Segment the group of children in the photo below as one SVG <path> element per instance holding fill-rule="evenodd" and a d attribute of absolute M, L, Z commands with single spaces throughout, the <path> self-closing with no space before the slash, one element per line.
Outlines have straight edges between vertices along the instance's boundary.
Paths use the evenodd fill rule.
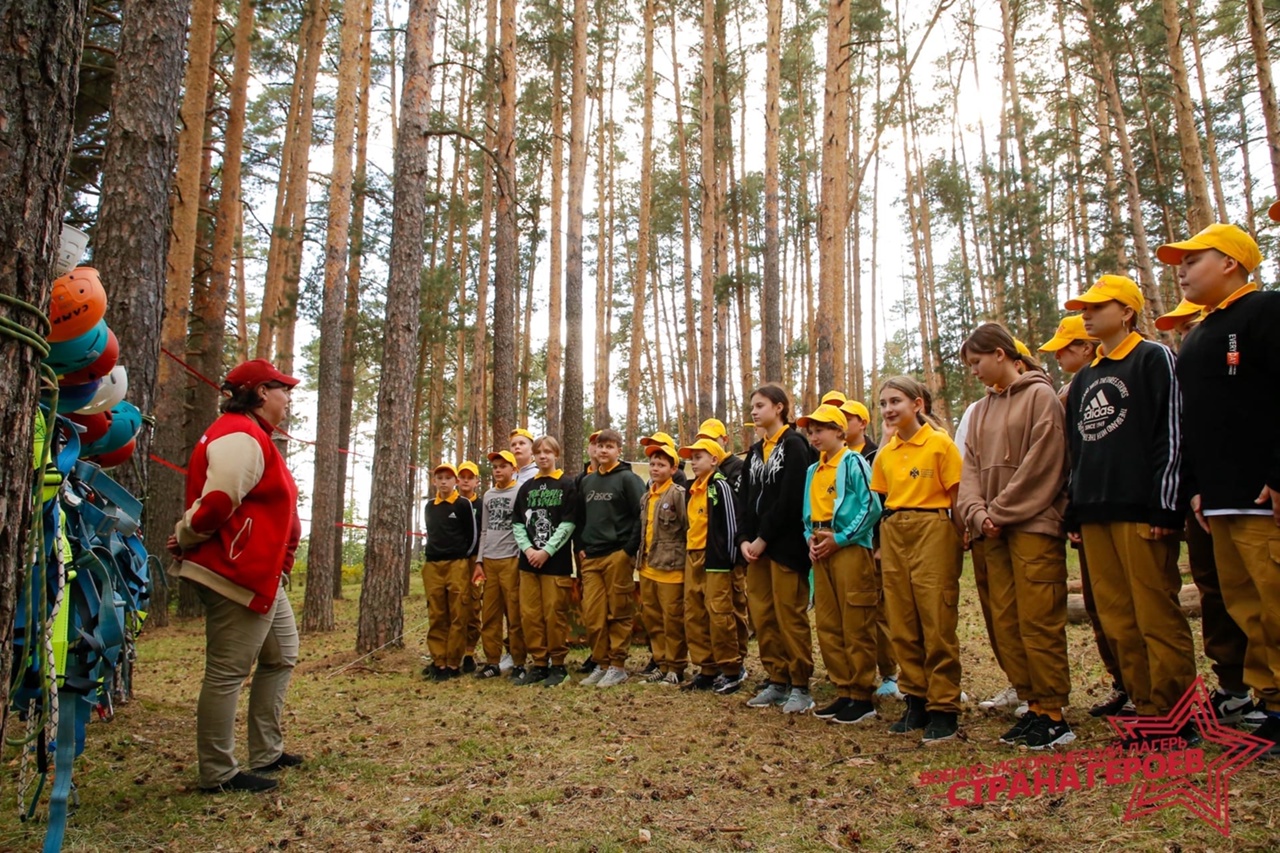
<path fill-rule="evenodd" d="M 929 389 L 910 377 L 892 377 L 879 388 L 884 447 L 865 436 L 871 415 L 863 404 L 831 391 L 814 411 L 794 420 L 786 390 L 765 383 L 749 399 L 757 439 L 742 460 L 728 453 L 725 424 L 708 419 L 685 447 L 663 432 L 643 439 L 651 478 L 647 485 L 619 457 L 622 437 L 607 428 L 591 435 L 589 468 L 574 480 L 562 474 L 557 439 L 513 431 L 510 450 L 492 453 L 494 482 L 475 515 L 457 500 L 464 466 L 438 465 L 433 475 L 437 496 L 427 505 L 427 586 L 433 678 L 454 678 L 465 661 L 474 587 L 483 580 L 483 678 L 499 677 L 508 663 L 515 684 L 564 684 L 570 600 L 578 596 L 591 654 L 583 683 L 605 688 L 624 683 L 639 581 L 639 615 L 653 650 L 647 679 L 730 695 L 742 688 L 750 624 L 765 677 L 749 704 L 851 724 L 876 717 L 875 694 L 899 690 L 906 709 L 889 730 L 938 744 L 956 737 L 962 697 L 957 621 L 963 552 L 971 549 L 979 598 L 995 658 L 1009 680 L 1008 704 L 1019 712 L 1000 742 L 1040 749 L 1068 744 L 1076 737 L 1062 714 L 1071 693 L 1066 638 L 1067 546 L 1078 548 L 1086 605 L 1115 691 L 1090 713 L 1156 715 L 1169 712 L 1193 683 L 1197 670 L 1189 624 L 1179 604 L 1178 542 L 1187 538 L 1193 578 L 1201 590 L 1205 648 L 1220 682 L 1212 703 L 1222 722 L 1246 725 L 1272 743 L 1280 742 L 1280 435 L 1280 293 L 1262 292 L 1248 279 L 1262 259 L 1251 236 L 1235 226 L 1213 225 L 1186 241 L 1161 246 L 1157 257 L 1175 266 L 1187 300 L 1156 323 L 1181 335 L 1179 355 L 1138 333 L 1144 296 L 1132 279 L 1108 274 L 1064 306 L 1072 312 L 1043 347 L 1073 379 L 1057 391 L 1028 348 L 997 323 L 982 324 L 966 339 L 959 354 L 988 392 L 965 412 L 955 441 L 932 415 Z M 814 670 L 810 604 L 821 655 L 836 698 L 817 710 L 809 689 Z M 1191 724 L 1178 734 L 1190 743 L 1200 737 Z"/>

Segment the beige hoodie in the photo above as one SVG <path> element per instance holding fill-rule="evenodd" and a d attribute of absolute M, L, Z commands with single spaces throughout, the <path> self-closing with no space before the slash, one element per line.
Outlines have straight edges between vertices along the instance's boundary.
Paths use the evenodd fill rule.
<path fill-rule="evenodd" d="M 958 512 L 974 536 L 981 535 L 982 524 L 989 518 L 998 527 L 1062 537 L 1069 467 L 1065 429 L 1065 412 L 1047 375 L 1035 370 L 1026 372 L 1001 393 L 989 392 L 973 411 L 964 449 L 964 463 L 957 504 Z"/>

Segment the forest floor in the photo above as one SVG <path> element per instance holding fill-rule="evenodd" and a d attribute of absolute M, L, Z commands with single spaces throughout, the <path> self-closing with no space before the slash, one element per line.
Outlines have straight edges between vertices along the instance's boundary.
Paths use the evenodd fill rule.
<path fill-rule="evenodd" d="M 417 581 L 406 606 L 407 645 L 352 664 L 359 587 L 349 587 L 337 607 L 338 631 L 306 636 L 286 706 L 287 748 L 307 756 L 305 767 L 282 772 L 280 789 L 265 795 L 204 795 L 195 790 L 194 708 L 202 674 L 203 632 L 200 619 L 146 631 L 139 645 L 135 700 L 119 708 L 112 723 L 92 724 L 75 774 L 81 803 L 70 822 L 64 849 L 75 851 L 457 850 L 553 848 L 575 850 L 1102 850 L 1117 844 L 1129 850 L 1275 850 L 1280 836 L 1280 762 L 1250 765 L 1230 780 L 1230 838 L 1178 807 L 1128 821 L 1124 817 L 1133 782 L 958 808 L 945 808 L 947 785 L 921 785 L 920 774 L 1027 755 L 996 743 L 1009 720 L 968 705 L 961 721 L 962 739 L 930 748 L 886 730 L 903 706 L 891 700 L 872 724 L 842 726 L 745 707 L 746 693 L 723 698 L 632 681 L 609 691 L 566 684 L 555 691 L 466 678 L 439 685 L 423 683 L 425 604 Z M 1106 746 L 1110 731 L 1084 711 L 1107 689 L 1087 625 L 1072 625 L 1069 634 L 1075 705 L 1067 714 L 1079 738 L 1072 750 Z M 971 572 L 965 570 L 960 627 L 965 683 L 971 704 L 1005 686 L 985 636 Z M 45 826 L 18 823 L 14 806 L 15 762 L 9 761 L 0 802 L 0 850 L 38 850 Z M 819 663 L 814 696 L 820 703 L 832 695 Z M 636 647 L 628 663 L 643 667 L 646 650 Z M 761 671 L 753 653 L 751 685 Z M 585 650 L 574 650 L 570 663 L 583 661 Z"/>

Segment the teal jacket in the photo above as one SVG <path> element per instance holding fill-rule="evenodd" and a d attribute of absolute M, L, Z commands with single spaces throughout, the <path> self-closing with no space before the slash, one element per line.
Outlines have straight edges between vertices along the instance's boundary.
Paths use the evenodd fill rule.
<path fill-rule="evenodd" d="M 835 533 L 835 542 L 841 548 L 856 544 L 871 549 L 873 530 L 881 515 L 881 504 L 879 496 L 870 491 L 870 467 L 861 454 L 848 451 L 841 457 L 835 480 L 836 497 L 834 517 L 831 525 Z M 809 496 L 812 479 L 820 463 L 813 463 L 807 471 L 803 497 L 803 516 L 806 538 L 811 538 L 813 534 L 812 515 Z"/>

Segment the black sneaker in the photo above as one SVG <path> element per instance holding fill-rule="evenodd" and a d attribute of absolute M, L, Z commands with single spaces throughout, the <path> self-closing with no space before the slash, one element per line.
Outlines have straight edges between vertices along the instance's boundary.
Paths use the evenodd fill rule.
<path fill-rule="evenodd" d="M 957 714 L 953 712 L 936 712 L 928 712 L 928 720 L 921 743 L 925 745 L 932 745 L 954 739 L 958 732 Z"/>
<path fill-rule="evenodd" d="M 1024 734 L 1022 742 L 1028 749 L 1038 750 L 1067 745 L 1077 738 L 1065 720 L 1054 720 L 1047 714 L 1037 714 L 1034 722 Z"/>
<path fill-rule="evenodd" d="M 647 665 L 640 673 L 641 676 L 650 676 L 656 673 L 660 673 L 660 668 L 655 659 L 651 657 Z"/>
<path fill-rule="evenodd" d="M 581 674 L 589 674 L 597 668 L 597 664 L 590 655 L 581 665 L 577 671 Z"/>
<path fill-rule="evenodd" d="M 517 685 L 525 686 L 540 683 L 546 679 L 550 673 L 549 667 L 541 666 L 534 666 L 527 669 L 520 680 L 514 680 Z"/>
<path fill-rule="evenodd" d="M 867 700 L 852 700 L 830 720 L 838 724 L 855 724 L 876 718 L 877 713 L 873 704 Z"/>
<path fill-rule="evenodd" d="M 1116 716 L 1130 700 L 1126 692 L 1114 686 L 1109 695 L 1100 702 L 1092 706 L 1088 712 L 1092 717 L 1099 717 Z"/>
<path fill-rule="evenodd" d="M 714 689 L 717 678 L 709 675 L 698 674 L 689 681 L 681 685 L 679 689 L 683 691 L 705 691 Z"/>
<path fill-rule="evenodd" d="M 513 667 L 509 674 L 509 677 L 511 681 L 517 684 L 523 684 L 522 680 L 526 673 L 526 667 L 517 665 Z"/>
<path fill-rule="evenodd" d="M 541 681 L 541 686 L 548 688 L 556 687 L 564 683 L 568 678 L 568 673 L 566 667 L 562 665 L 553 665 L 548 668 L 546 677 Z"/>
<path fill-rule="evenodd" d="M 737 674 L 727 674 L 723 673 L 715 677 L 712 689 L 717 695 L 730 695 L 739 691 L 742 687 L 747 676 L 747 671 L 744 666 Z"/>
<path fill-rule="evenodd" d="M 903 734 L 926 729 L 929 721 L 929 715 L 926 709 L 926 701 L 922 698 L 909 695 L 905 695 L 906 709 L 900 719 L 890 727 L 890 733 L 897 734 Z"/>
<path fill-rule="evenodd" d="M 1280 717 L 1267 714 L 1266 718 L 1262 724 L 1250 734 L 1270 742 L 1272 746 L 1260 757 L 1266 759 L 1280 756 Z"/>
<path fill-rule="evenodd" d="M 831 719 L 835 717 L 849 705 L 854 701 L 847 697 L 840 697 L 828 705 L 813 711 L 812 715 L 820 719 Z"/>
<path fill-rule="evenodd" d="M 273 761 L 260 767 L 252 768 L 252 773 L 269 773 L 278 771 L 287 768 L 291 768 L 301 766 L 304 760 L 301 756 L 284 752 Z"/>
<path fill-rule="evenodd" d="M 1170 736 L 1163 734 L 1151 734 L 1139 732 L 1134 734 L 1129 734 L 1115 739 L 1112 743 L 1125 753 L 1148 749 L 1153 741 L 1165 742 Z M 1189 721 L 1175 733 L 1174 737 L 1182 739 L 1187 747 L 1192 747 L 1201 743 L 1202 739 L 1199 731 L 1193 722 Z"/>
<path fill-rule="evenodd" d="M 502 673 L 498 666 L 493 664 L 487 664 L 476 671 L 475 677 L 482 680 L 500 677 Z"/>
<path fill-rule="evenodd" d="M 440 675 L 442 670 L 443 669 L 433 664 L 423 667 L 422 674 L 425 680 L 432 681 L 441 681 Z"/>
<path fill-rule="evenodd" d="M 1035 725 L 1041 715 L 1033 711 L 1029 711 L 1016 721 L 1012 727 L 999 738 L 999 742 L 1008 745 L 1016 745 L 1025 741 L 1031 728 Z"/>
<path fill-rule="evenodd" d="M 467 655 L 463 657 L 462 668 L 462 673 L 473 673 L 476 669 L 476 663 L 474 657 L 471 655 Z"/>
<path fill-rule="evenodd" d="M 461 671 L 457 668 L 450 668 L 446 667 L 440 669 L 436 680 L 443 682 L 461 677 Z"/>
<path fill-rule="evenodd" d="M 1219 689 L 1211 695 L 1211 705 L 1215 716 L 1222 725 L 1236 725 L 1243 721 L 1248 714 L 1253 711 L 1255 707 L 1251 697 L 1247 693 L 1242 696 Z"/>
<path fill-rule="evenodd" d="M 219 785 L 199 788 L 200 792 L 211 794 L 229 792 L 245 792 L 258 793 L 275 789 L 279 784 L 276 780 L 242 771 Z"/>

